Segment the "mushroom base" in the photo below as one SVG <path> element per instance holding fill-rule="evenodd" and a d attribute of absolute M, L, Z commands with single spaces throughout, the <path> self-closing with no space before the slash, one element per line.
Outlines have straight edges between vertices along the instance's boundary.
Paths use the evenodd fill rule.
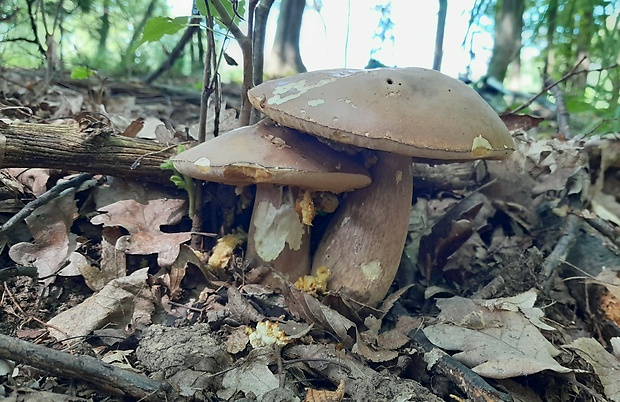
<path fill-rule="evenodd" d="M 263 265 L 271 267 L 289 281 L 294 282 L 299 278 L 310 273 L 310 244 L 309 227 L 301 222 L 299 215 L 295 210 L 295 196 L 291 188 L 268 184 L 258 184 L 253 212 L 248 234 L 247 259 L 252 265 Z M 263 278 L 262 283 L 274 287 L 278 287 L 279 280 L 270 272 Z"/>
<path fill-rule="evenodd" d="M 362 189 L 349 193 L 336 212 L 314 255 L 312 271 L 315 275 L 321 266 L 326 266 L 332 273 L 328 281 L 328 290 L 367 305 L 376 306 L 386 295 L 397 272 L 408 231 L 413 189 L 412 162 L 410 157 L 380 152 L 377 163 L 371 168 L 372 184 Z"/>

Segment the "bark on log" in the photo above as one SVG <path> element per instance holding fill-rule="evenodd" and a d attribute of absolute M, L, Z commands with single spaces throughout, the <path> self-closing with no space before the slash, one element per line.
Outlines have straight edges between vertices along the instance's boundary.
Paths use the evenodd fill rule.
<path fill-rule="evenodd" d="M 161 163 L 176 153 L 176 147 L 170 147 L 148 140 L 137 139 L 120 136 L 101 130 L 90 132 L 83 132 L 77 123 L 57 125 L 21 123 L 0 124 L 0 168 L 47 168 L 79 171 L 158 183 L 169 183 L 170 171 L 165 171 L 160 168 Z"/>

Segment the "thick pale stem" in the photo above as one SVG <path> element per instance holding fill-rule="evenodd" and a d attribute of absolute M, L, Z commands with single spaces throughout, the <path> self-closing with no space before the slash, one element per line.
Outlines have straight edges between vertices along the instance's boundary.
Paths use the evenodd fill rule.
<path fill-rule="evenodd" d="M 312 267 L 313 275 L 323 265 L 332 271 L 328 284 L 328 290 L 339 292 L 358 302 L 373 306 L 377 305 L 386 295 L 397 271 L 407 235 L 413 188 L 411 158 L 404 156 L 381 152 L 376 165 L 371 168 L 372 182 L 370 186 L 349 193 L 337 211 L 318 247 L 314 256 Z"/>
<path fill-rule="evenodd" d="M 268 265 L 292 282 L 305 275 L 309 274 L 310 268 L 310 249 L 309 227 L 302 224 L 299 216 L 295 209 L 295 196 L 289 187 L 285 187 L 268 184 L 258 184 L 254 208 L 248 235 L 247 257 L 251 264 Z M 269 274 L 262 283 L 273 285 L 279 283 Z"/>

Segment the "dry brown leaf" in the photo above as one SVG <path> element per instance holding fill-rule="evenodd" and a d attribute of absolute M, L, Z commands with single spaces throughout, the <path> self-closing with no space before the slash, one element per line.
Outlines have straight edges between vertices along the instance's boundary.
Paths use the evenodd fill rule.
<path fill-rule="evenodd" d="M 8 168 L 7 172 L 14 177 L 23 185 L 31 191 L 34 195 L 39 196 L 47 191 L 47 184 L 50 177 L 50 169 L 34 168 Z"/>
<path fill-rule="evenodd" d="M 118 238 L 122 236 L 121 229 L 116 227 L 106 227 L 102 230 L 101 253 L 100 267 L 90 267 L 80 270 L 88 287 L 95 291 L 99 291 L 111 280 L 126 276 L 126 254 L 115 249 L 115 245 Z"/>
<path fill-rule="evenodd" d="M 620 372 L 620 359 L 611 354 L 605 350 L 602 345 L 592 338 L 578 338 L 565 347 L 573 349 L 594 368 L 594 370 L 602 384 L 606 395 L 611 401 L 620 402 L 620 383 L 618 375 Z"/>
<path fill-rule="evenodd" d="M 98 210 L 104 213 L 90 219 L 93 224 L 102 224 L 106 227 L 124 227 L 130 235 L 122 236 L 117 240 L 115 248 L 129 254 L 147 255 L 152 254 L 158 254 L 158 264 L 162 267 L 168 267 L 176 260 L 180 251 L 180 244 L 190 240 L 191 236 L 190 232 L 172 233 L 165 233 L 160 230 L 161 225 L 171 225 L 177 223 L 185 213 L 184 203 L 183 199 L 168 198 L 163 194 L 153 191 L 147 193 L 145 189 L 135 184 L 119 185 L 120 188 L 108 188 L 110 194 L 101 194 L 106 190 L 100 189 L 95 194 Z"/>
<path fill-rule="evenodd" d="M 252 393 L 257 400 L 261 400 L 264 394 L 279 387 L 279 383 L 278 379 L 271 371 L 268 366 L 271 362 L 273 355 L 271 348 L 263 348 L 259 349 L 255 349 L 236 367 L 224 374 L 222 381 L 222 389 L 217 392 L 218 397 L 227 400 L 238 392 L 242 392 L 246 394 Z"/>
<path fill-rule="evenodd" d="M 183 291 L 181 284 L 184 277 L 189 263 L 195 265 L 204 272 L 206 270 L 203 263 L 193 250 L 189 246 L 182 244 L 180 250 L 178 257 L 170 267 L 168 273 L 164 274 L 163 281 L 168 288 L 169 289 L 170 299 L 174 301 L 180 297 Z"/>
<path fill-rule="evenodd" d="M 148 268 L 144 268 L 128 276 L 111 281 L 99 292 L 85 300 L 80 304 L 68 310 L 62 312 L 48 321 L 51 336 L 59 340 L 70 338 L 87 336 L 93 330 L 101 328 L 112 323 L 119 328 L 135 321 L 138 316 L 151 315 L 146 309 L 153 304 L 149 292 L 145 292 Z M 142 310 L 136 307 L 139 301 L 144 302 Z M 141 316 L 140 321 L 146 321 Z"/>
<path fill-rule="evenodd" d="M 530 129 L 538 126 L 544 119 L 540 117 L 537 117 L 525 114 L 518 114 L 508 113 L 500 116 L 500 117 L 509 130 L 512 132 L 519 130 L 526 131 Z"/>
<path fill-rule="evenodd" d="M 342 378 L 336 390 L 332 391 L 308 389 L 304 402 L 339 402 L 343 399 L 345 390 L 345 383 Z"/>
<path fill-rule="evenodd" d="M 382 325 L 382 320 L 369 315 L 364 321 L 365 326 L 369 329 L 365 331 L 357 334 L 356 343 L 353 347 L 352 351 L 372 362 L 385 362 L 396 358 L 399 354 L 396 350 L 409 342 L 409 337 L 398 330 L 394 329 L 380 333 Z"/>
<path fill-rule="evenodd" d="M 247 346 L 249 341 L 249 337 L 246 331 L 249 327 L 243 325 L 235 328 L 231 328 L 230 333 L 225 342 L 226 349 L 228 353 L 235 354 L 239 353 L 245 350 Z"/>
<path fill-rule="evenodd" d="M 399 354 L 398 352 L 393 350 L 381 348 L 365 340 L 359 333 L 356 342 L 351 351 L 374 363 L 385 362 L 396 358 Z"/>
<path fill-rule="evenodd" d="M 474 300 L 458 297 L 438 300 L 437 305 L 442 311 L 438 318 L 442 323 L 424 328 L 424 333 L 432 343 L 446 350 L 460 350 L 453 357 L 469 367 L 475 372 L 486 377 L 499 379 L 531 374 L 546 370 L 552 370 L 563 374 L 572 371 L 560 365 L 553 358 L 560 353 L 540 332 L 538 328 L 527 317 L 534 316 L 534 322 L 539 323 L 539 314 L 533 312 L 532 291 L 512 298 L 485 300 Z M 521 309 L 527 311 L 527 316 Z"/>
<path fill-rule="evenodd" d="M 139 128 L 135 135 L 138 138 L 154 140 L 157 138 L 157 130 L 161 127 L 165 128 L 164 122 L 157 118 L 149 115 L 146 119 L 143 119 L 143 124 Z M 126 131 L 133 125 L 135 121 L 134 121 Z"/>
<path fill-rule="evenodd" d="M 599 307 L 606 317 L 614 322 L 618 325 L 620 325 L 620 267 L 614 267 L 605 269 L 595 277 L 604 288 L 605 286 L 606 292 L 600 292 L 599 301 Z"/>
<path fill-rule="evenodd" d="M 140 131 L 141 131 L 145 124 L 144 118 L 141 117 L 131 122 L 130 124 L 124 131 L 121 135 L 127 137 L 131 138 L 135 138 Z"/>
<path fill-rule="evenodd" d="M 265 316 L 257 311 L 248 300 L 245 299 L 236 287 L 230 286 L 227 292 L 228 298 L 228 302 L 226 306 L 231 315 L 236 319 L 245 324 L 252 322 L 257 322 L 265 320 Z"/>
<path fill-rule="evenodd" d="M 306 321 L 318 327 L 332 332 L 345 346 L 349 348 L 353 346 L 354 342 L 352 334 L 357 332 L 355 324 L 351 321 L 336 311 L 325 305 L 313 297 L 299 290 L 289 283 L 283 290 L 289 310 L 294 314 L 302 318 Z"/>
<path fill-rule="evenodd" d="M 45 278 L 47 283 L 52 283 L 54 275 L 61 274 L 61 268 L 68 267 L 67 274 L 76 274 L 70 258 L 77 248 L 76 235 L 69 232 L 77 215 L 77 209 L 75 203 L 75 190 L 70 190 L 37 209 L 25 219 L 27 225 L 34 239 L 34 243 L 23 242 L 13 245 L 9 251 L 10 258 L 22 265 L 36 267 L 40 277 Z M 77 262 L 83 265 L 84 259 L 73 258 Z"/>

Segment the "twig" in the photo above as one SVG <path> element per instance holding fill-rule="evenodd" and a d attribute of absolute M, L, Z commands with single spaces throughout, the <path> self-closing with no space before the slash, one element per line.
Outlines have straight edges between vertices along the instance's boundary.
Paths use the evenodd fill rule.
<path fill-rule="evenodd" d="M 591 216 L 587 217 L 576 214 L 587 222 L 591 226 L 609 239 L 612 243 L 618 247 L 620 247 L 620 228 L 616 226 L 608 221 L 601 218 L 597 216 Z"/>
<path fill-rule="evenodd" d="M 583 73 L 596 72 L 606 71 L 611 69 L 620 67 L 620 64 L 616 64 L 609 66 L 595 69 L 581 70 L 577 70 L 580 64 L 588 58 L 585 55 L 572 69 L 561 78 L 557 81 L 545 86 L 541 91 L 532 97 L 527 101 L 523 104 L 515 109 L 509 112 L 511 114 L 517 113 L 531 105 L 536 99 L 546 92 L 560 83 L 575 75 Z"/>
<path fill-rule="evenodd" d="M 83 183 L 93 177 L 93 175 L 89 173 L 82 173 L 77 176 L 65 182 L 58 184 L 47 191 L 38 198 L 30 202 L 16 214 L 11 217 L 0 229 L 0 237 L 4 236 L 7 232 L 13 228 L 16 224 L 32 214 L 37 208 L 45 204 L 58 197 L 64 191 L 70 188 L 78 187 Z"/>
<path fill-rule="evenodd" d="M 155 381 L 143 375 L 124 370 L 89 356 L 76 356 L 0 334 L 0 358 L 8 359 L 48 371 L 55 376 L 85 380 L 99 387 L 118 394 L 127 395 L 137 399 L 142 399 L 148 401 L 174 400 L 179 396 L 169 383 Z"/>
<path fill-rule="evenodd" d="M 160 165 L 170 157 L 176 154 L 175 150 L 154 141 L 115 135 L 109 130 L 95 130 L 92 134 L 88 129 L 80 128 L 78 122 L 58 125 L 23 123 L 16 122 L 11 124 L 0 124 L 0 167 L 9 167 L 46 168 L 105 174 L 122 178 L 161 183 L 171 186 L 169 172 L 162 170 Z M 139 168 L 134 167 L 139 159 Z"/>
<path fill-rule="evenodd" d="M 501 401 L 513 401 L 512 397 L 508 394 L 503 393 L 490 386 L 484 379 L 467 367 L 449 355 L 444 353 L 440 356 L 436 355 L 439 351 L 426 337 L 422 331 L 417 329 L 409 336 L 415 349 L 424 355 L 432 353 L 435 354 L 432 367 L 433 371 L 443 375 L 449 379 L 466 394 L 473 401 L 484 401 L 488 402 Z"/>
<path fill-rule="evenodd" d="M 264 68 L 264 51 L 266 26 L 270 10 L 275 0 L 260 0 L 255 10 L 255 22 L 253 36 L 253 87 L 263 82 Z M 260 118 L 260 113 L 257 109 L 252 109 L 251 123 L 257 122 Z"/>
<path fill-rule="evenodd" d="M 0 269 L 0 281 L 5 281 L 11 277 L 22 276 L 27 276 L 36 279 L 38 276 L 38 272 L 36 267 L 32 266 L 14 266 Z"/>
<path fill-rule="evenodd" d="M 249 102 L 247 91 L 252 87 L 252 44 L 251 37 L 252 33 L 247 33 L 251 36 L 246 36 L 235 23 L 232 16 L 228 13 L 221 0 L 211 0 L 211 3 L 218 13 L 221 21 L 232 33 L 241 48 L 243 57 L 243 81 L 241 91 L 241 110 L 239 118 L 240 124 L 242 126 L 248 125 L 250 121 L 250 116 L 252 108 Z M 253 6 L 255 2 L 250 2 L 248 9 L 248 14 L 251 15 L 254 11 Z"/>
<path fill-rule="evenodd" d="M 576 215 L 568 215 L 562 230 L 562 235 L 553 250 L 545 260 L 543 264 L 543 272 L 546 276 L 549 279 L 566 258 L 572 247 L 575 244 L 578 231 L 580 227 L 580 222 Z"/>

